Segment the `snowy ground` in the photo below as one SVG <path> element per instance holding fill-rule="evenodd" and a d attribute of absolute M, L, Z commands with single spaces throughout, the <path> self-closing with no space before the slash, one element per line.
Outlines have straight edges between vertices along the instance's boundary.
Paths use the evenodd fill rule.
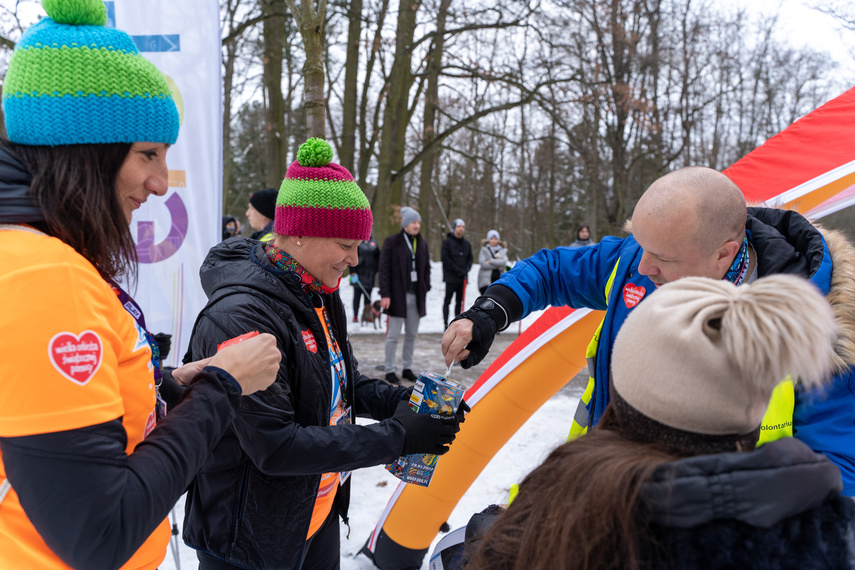
<path fill-rule="evenodd" d="M 564 389 L 536 412 L 496 455 L 465 494 L 449 518 L 448 523 L 452 529 L 465 525 L 471 515 L 492 503 L 506 503 L 509 486 L 517 482 L 543 459 L 549 451 L 565 440 L 581 391 L 569 393 Z M 352 495 L 350 509 L 350 538 L 345 538 L 349 530 L 342 524 L 341 570 L 368 570 L 375 567 L 368 558 L 359 554 L 399 481 L 380 466 L 371 468 L 358 470 L 352 475 Z M 427 296 L 428 314 L 420 323 L 420 333 L 441 333 L 443 329 L 441 308 L 445 287 L 441 280 L 441 265 L 436 262 L 432 264 L 432 289 Z M 195 553 L 181 542 L 177 550 L 178 564 L 175 560 L 176 553 L 171 547 L 160 570 L 185 570 L 198 568 Z M 474 264 L 465 296 L 465 307 L 469 306 L 478 295 L 476 283 L 478 266 Z M 343 282 L 341 290 L 342 301 L 350 314 L 353 287 Z M 384 331 L 351 323 L 350 334 L 383 334 Z M 176 506 L 175 512 L 180 530 L 184 504 L 183 497 Z M 522 330 L 539 315 L 533 315 L 522 321 Z M 422 565 L 423 570 L 428 568 L 428 554 Z M 375 288 L 374 299 L 379 298 Z M 430 548 L 440 539 L 440 534 Z"/>

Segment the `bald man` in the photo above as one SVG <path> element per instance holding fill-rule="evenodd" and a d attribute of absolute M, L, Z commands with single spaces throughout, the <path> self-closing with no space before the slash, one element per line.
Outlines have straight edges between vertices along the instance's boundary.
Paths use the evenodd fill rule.
<path fill-rule="evenodd" d="M 793 435 L 833 460 L 841 469 L 845 494 L 855 496 L 855 381 L 855 302 L 850 291 L 855 290 L 855 251 L 840 233 L 819 229 L 796 212 L 766 208 L 747 208 L 741 190 L 723 174 L 705 167 L 687 167 L 668 174 L 654 182 L 641 197 L 626 228 L 632 234 L 625 238 L 606 237 L 598 244 L 584 248 L 559 248 L 541 251 L 516 265 L 474 302 L 474 306 L 452 322 L 442 338 L 442 350 L 447 364 L 459 361 L 465 369 L 479 362 L 486 354 L 496 333 L 534 311 L 554 305 L 607 311 L 601 327 L 588 349 L 590 381 L 571 424 L 571 436 L 580 435 L 598 423 L 610 400 L 608 383 L 613 342 L 627 315 L 659 285 L 691 275 L 727 280 L 739 285 L 770 274 L 786 273 L 804 276 L 816 285 L 828 298 L 845 333 L 838 344 L 837 376 L 821 391 L 808 394 L 798 391 L 789 380 L 780 384 L 761 427 L 760 443 Z"/>

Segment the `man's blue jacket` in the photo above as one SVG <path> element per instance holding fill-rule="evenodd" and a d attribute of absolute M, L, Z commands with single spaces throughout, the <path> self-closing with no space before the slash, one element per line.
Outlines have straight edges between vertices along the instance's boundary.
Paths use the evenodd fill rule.
<path fill-rule="evenodd" d="M 855 343 L 855 300 L 851 297 L 855 288 L 855 250 L 841 234 L 818 229 L 796 212 L 764 208 L 749 208 L 746 229 L 752 246 L 757 254 L 758 277 L 781 273 L 802 275 L 816 285 L 829 300 L 844 334 L 838 345 L 838 373 L 829 384 L 812 392 L 796 391 L 791 425 L 793 434 L 816 451 L 826 454 L 841 469 L 845 494 L 855 496 Z M 520 263 L 493 285 L 496 294 L 488 290 L 486 296 L 500 299 L 504 296 L 498 286 L 505 286 L 520 300 L 522 313 L 515 303 L 505 303 L 511 322 L 549 306 L 567 306 L 607 311 L 597 337 L 596 354 L 589 354 L 589 366 L 594 385 L 585 412 L 584 425 L 593 426 L 598 422 L 610 400 L 608 382 L 612 348 L 616 335 L 630 311 L 656 288 L 651 280 L 637 272 L 643 251 L 633 237 L 622 238 L 606 237 L 599 244 L 582 248 L 559 248 L 541 251 Z"/>

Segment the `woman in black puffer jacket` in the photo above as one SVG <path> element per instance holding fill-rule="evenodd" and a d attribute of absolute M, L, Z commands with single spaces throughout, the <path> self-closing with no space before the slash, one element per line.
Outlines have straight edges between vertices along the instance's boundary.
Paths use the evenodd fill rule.
<path fill-rule="evenodd" d="M 367 199 L 344 168 L 330 162 L 333 153 L 326 142 L 312 138 L 302 146 L 281 187 L 275 215 L 274 238 L 267 243 L 244 239 L 227 240 L 211 250 L 200 271 L 202 283 L 209 300 L 194 326 L 188 357 L 194 360 L 214 354 L 222 342 L 253 330 L 275 335 L 282 358 L 276 382 L 268 390 L 243 399 L 237 418 L 188 490 L 183 540 L 197 551 L 201 569 L 238 568 L 265 569 L 337 568 L 339 564 L 339 516 L 347 523 L 350 470 L 392 462 L 400 455 L 419 452 L 444 453 L 456 434 L 462 416 L 435 418 L 409 410 L 409 390 L 361 375 L 347 336 L 345 311 L 337 291 L 344 268 L 358 264 L 357 245 L 370 235 L 372 219 Z M 356 415 L 379 420 L 371 425 L 355 425 Z"/>

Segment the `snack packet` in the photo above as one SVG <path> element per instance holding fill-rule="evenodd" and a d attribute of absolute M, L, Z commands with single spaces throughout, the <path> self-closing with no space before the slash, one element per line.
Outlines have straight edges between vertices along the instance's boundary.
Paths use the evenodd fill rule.
<path fill-rule="evenodd" d="M 255 330 L 238 336 L 227 340 L 223 342 L 217 346 L 217 352 L 224 348 L 230 346 L 237 344 L 243 341 L 254 337 L 259 335 L 259 331 Z"/>
<path fill-rule="evenodd" d="M 421 372 L 418 377 L 409 402 L 411 408 L 418 413 L 446 414 L 451 415 L 455 414 L 465 392 L 465 387 L 439 374 L 427 372 Z M 386 469 L 398 478 L 405 482 L 422 486 L 428 486 L 435 470 L 439 456 L 432 454 L 412 454 L 400 457 L 394 462 L 386 465 Z"/>

